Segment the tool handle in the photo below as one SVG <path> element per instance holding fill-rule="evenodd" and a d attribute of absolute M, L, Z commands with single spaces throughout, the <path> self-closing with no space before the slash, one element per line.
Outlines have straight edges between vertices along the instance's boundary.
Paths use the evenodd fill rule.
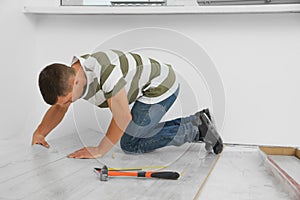
<path fill-rule="evenodd" d="M 171 172 L 165 171 L 167 172 L 155 172 L 151 173 L 151 177 L 154 178 L 159 178 L 166 179 L 177 180 L 179 177 L 180 176 L 179 173 L 175 172 Z"/>
<path fill-rule="evenodd" d="M 131 176 L 136 177 L 155 178 L 169 179 L 173 180 L 177 180 L 179 177 L 180 176 L 179 173 L 175 172 L 168 171 L 160 172 L 139 171 L 137 172 L 117 171 L 108 171 L 108 176 L 110 177 L 119 176 L 123 176 L 127 177 Z"/>

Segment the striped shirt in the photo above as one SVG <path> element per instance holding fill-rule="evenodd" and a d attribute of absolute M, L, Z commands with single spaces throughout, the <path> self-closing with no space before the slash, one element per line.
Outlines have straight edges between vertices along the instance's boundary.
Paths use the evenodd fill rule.
<path fill-rule="evenodd" d="M 102 51 L 89 54 L 78 57 L 74 56 L 72 63 L 74 63 L 79 60 L 87 78 L 87 86 L 82 98 L 100 107 L 108 107 L 107 99 L 113 96 L 124 87 L 127 93 L 127 97 L 130 104 L 137 100 L 144 103 L 149 104 L 157 103 L 167 98 L 174 93 L 178 86 L 175 73 L 171 65 L 162 63 L 152 58 L 149 58 L 137 53 L 129 52 L 122 52 L 118 50 L 109 50 L 107 51 Z"/>

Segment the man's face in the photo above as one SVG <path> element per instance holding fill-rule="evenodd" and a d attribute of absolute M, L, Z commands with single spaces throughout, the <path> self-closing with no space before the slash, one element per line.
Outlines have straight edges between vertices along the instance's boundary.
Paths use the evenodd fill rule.
<path fill-rule="evenodd" d="M 86 82 L 84 78 L 81 77 L 83 77 L 83 73 L 82 75 L 80 71 L 77 75 L 70 80 L 70 84 L 72 84 L 72 91 L 65 96 L 59 96 L 58 99 L 57 104 L 62 105 L 68 105 L 77 100 L 82 96 L 84 88 L 86 84 Z"/>
<path fill-rule="evenodd" d="M 57 104 L 61 105 L 62 106 L 69 106 L 73 101 L 74 103 L 73 99 L 73 95 L 74 87 L 76 80 L 76 76 L 71 78 L 69 83 L 72 85 L 72 91 L 67 94 L 68 95 L 62 96 L 58 96 L 58 99 Z"/>
<path fill-rule="evenodd" d="M 68 105 L 77 100 L 81 97 L 84 91 L 84 89 L 86 85 L 87 80 L 83 70 L 78 70 L 78 71 L 75 76 L 71 78 L 69 83 L 72 85 L 72 91 L 70 92 L 65 96 L 60 96 L 59 95 L 57 104 L 62 105 Z"/>

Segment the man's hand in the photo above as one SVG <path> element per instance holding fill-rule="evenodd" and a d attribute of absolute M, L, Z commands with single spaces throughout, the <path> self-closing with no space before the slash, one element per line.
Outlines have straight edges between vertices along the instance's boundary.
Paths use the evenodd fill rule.
<path fill-rule="evenodd" d="M 32 140 L 32 145 L 39 144 L 47 148 L 48 148 L 50 147 L 48 143 L 46 141 L 44 136 L 40 134 L 36 133 L 34 133 Z"/>
<path fill-rule="evenodd" d="M 41 123 L 35 131 L 32 138 L 32 145 L 39 144 L 47 148 L 49 148 L 49 144 L 46 142 L 45 138 L 50 132 L 52 130 L 61 122 L 70 105 L 71 104 L 69 104 L 62 106 L 58 104 L 54 104 L 56 105 L 51 106 L 45 114 Z"/>
<path fill-rule="evenodd" d="M 123 88 L 114 96 L 107 100 L 110 109 L 113 115 L 110 125 L 105 136 L 97 147 L 86 147 L 79 150 L 67 156 L 69 158 L 98 158 L 104 156 L 119 140 L 122 136 L 132 117 L 129 109 L 127 97 L 125 88 Z"/>
<path fill-rule="evenodd" d="M 90 158 L 98 158 L 102 157 L 102 156 L 98 147 L 85 147 L 72 153 L 67 156 L 69 158 L 85 159 Z"/>

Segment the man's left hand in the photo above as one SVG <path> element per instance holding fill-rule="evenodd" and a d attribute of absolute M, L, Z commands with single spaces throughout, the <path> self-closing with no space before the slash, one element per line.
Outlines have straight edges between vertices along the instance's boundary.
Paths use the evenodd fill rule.
<path fill-rule="evenodd" d="M 72 153 L 67 156 L 69 158 L 83 159 L 87 159 L 100 158 L 102 156 L 99 152 L 99 148 L 97 147 L 85 147 Z"/>

